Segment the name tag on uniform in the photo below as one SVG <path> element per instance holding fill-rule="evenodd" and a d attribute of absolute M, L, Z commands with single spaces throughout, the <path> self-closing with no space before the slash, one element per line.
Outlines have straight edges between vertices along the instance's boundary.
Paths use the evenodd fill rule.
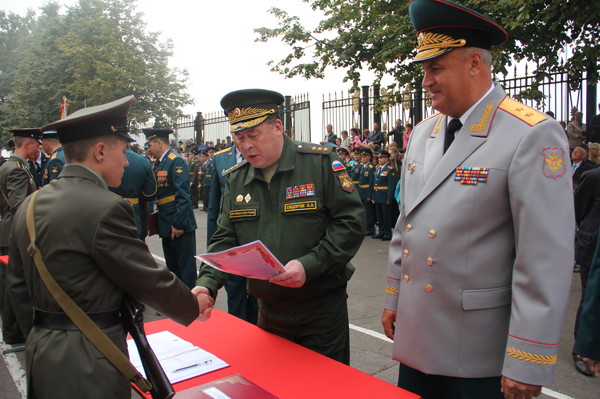
<path fill-rule="evenodd" d="M 294 202 L 292 203 L 284 204 L 284 207 L 283 212 L 285 213 L 289 213 L 302 211 L 313 210 L 317 210 L 317 201 L 315 200 L 313 201 Z"/>
<path fill-rule="evenodd" d="M 229 214 L 229 218 L 232 219 L 238 218 L 253 217 L 257 216 L 257 209 L 242 209 L 240 210 L 231 210 Z"/>

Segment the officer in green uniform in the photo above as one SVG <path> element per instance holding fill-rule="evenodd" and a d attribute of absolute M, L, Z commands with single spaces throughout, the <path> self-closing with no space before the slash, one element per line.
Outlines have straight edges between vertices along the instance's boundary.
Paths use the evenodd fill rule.
<path fill-rule="evenodd" d="M 266 90 L 252 89 L 232 92 L 223 97 L 221 104 L 230 121 L 231 131 L 236 137 L 236 144 L 245 160 L 226 171 L 227 180 L 218 227 L 208 248 L 209 252 L 221 251 L 260 239 L 285 266 L 286 271 L 268 280 L 248 279 L 248 292 L 259 299 L 259 315 L 258 326 L 268 331 L 347 364 L 349 363 L 349 334 L 346 285 L 354 270 L 350 261 L 360 247 L 364 233 L 364 211 L 354 185 L 345 168 L 329 147 L 295 141 L 283 134 L 283 126 L 277 109 L 284 99 L 281 94 Z M 209 292 L 214 296 L 223 285 L 228 275 L 203 264 L 194 292 Z"/>
<path fill-rule="evenodd" d="M 365 210 L 366 218 L 366 234 L 367 236 L 376 234 L 375 229 L 375 211 L 373 203 L 371 202 L 372 198 L 373 179 L 375 171 L 375 166 L 372 162 L 373 151 L 368 148 L 363 148 L 361 151 L 361 159 L 362 165 L 360 171 L 358 182 L 358 191 Z"/>
<path fill-rule="evenodd" d="M 169 146 L 169 136 L 173 131 L 169 129 L 152 129 L 148 128 L 142 130 L 146 137 L 150 153 L 158 162 L 155 171 L 157 185 L 156 202 L 158 213 L 158 228 L 161 239 L 167 267 L 189 287 L 193 288 L 197 275 L 195 259 L 196 249 L 195 231 L 197 227 L 190 199 L 190 192 L 189 171 L 186 161 Z"/>
<path fill-rule="evenodd" d="M 192 148 L 190 153 L 188 163 L 190 183 L 190 197 L 193 208 L 196 209 L 198 208 L 199 196 L 199 175 L 201 164 L 197 157 L 198 153 L 197 149 Z"/>
<path fill-rule="evenodd" d="M 208 158 L 203 164 L 201 169 L 202 173 L 203 193 L 203 198 L 204 210 L 208 211 L 210 204 L 210 194 L 212 183 L 215 173 L 215 169 L 213 157 L 215 152 L 215 147 L 208 147 L 206 151 Z"/>
<path fill-rule="evenodd" d="M 49 158 L 45 165 L 42 180 L 42 186 L 57 178 L 63 168 L 65 163 L 65 159 L 61 144 L 58 138 L 58 133 L 55 131 L 47 131 L 42 133 L 42 149 L 44 153 L 48 154 Z"/>
<path fill-rule="evenodd" d="M 349 160 L 350 156 L 348 151 L 346 148 L 340 147 L 337 150 L 338 157 L 339 157 L 346 168 L 347 172 L 349 173 L 351 172 L 351 168 L 349 164 Z"/>
<path fill-rule="evenodd" d="M 380 222 L 380 228 L 377 235 L 371 237 L 387 241 L 391 240 L 392 235 L 391 231 L 392 223 L 392 203 L 395 189 L 398 179 L 398 172 L 389 165 L 389 161 L 390 153 L 384 150 L 379 150 L 379 166 L 374 174 L 372 197 L 378 221 Z"/>
<path fill-rule="evenodd" d="M 358 186 L 359 182 L 360 174 L 363 164 L 361 160 L 362 149 L 359 147 L 355 147 L 353 150 L 353 159 L 350 163 L 350 171 L 349 173 L 354 185 Z"/>
<path fill-rule="evenodd" d="M 9 254 L 9 234 L 15 213 L 27 196 L 36 190 L 36 186 L 29 168 L 28 162 L 36 159 L 39 153 L 39 140 L 42 132 L 36 128 L 11 130 L 15 147 L 13 154 L 0 168 L 0 210 L 1 214 L 0 225 L 0 254 L 5 255 Z M 0 300 L 3 324 L 2 328 L 4 343 L 15 344 L 26 342 L 22 329 L 25 330 L 24 326 L 19 326 L 15 314 L 16 307 L 23 306 L 24 311 L 28 310 L 29 301 L 13 303 L 10 298 L 6 289 L 6 269 L 12 267 L 12 261 L 9 257 L 9 266 L 0 265 Z M 31 316 L 31 310 L 28 315 Z"/>
<path fill-rule="evenodd" d="M 49 272 L 60 286 L 118 348 L 127 354 L 126 333 L 120 321 L 119 310 L 123 296 L 128 294 L 181 324 L 188 325 L 211 305 L 212 300 L 204 295 L 196 297 L 165 267 L 156 263 L 147 247 L 137 236 L 131 204 L 107 190 L 109 185 L 118 186 L 127 162 L 125 151 L 130 140 L 126 126 L 128 109 L 134 98 L 129 96 L 107 104 L 84 108 L 48 126 L 57 130 L 68 161 L 58 179 L 43 187 L 35 199 L 33 211 L 35 230 L 35 243 Z M 16 213 L 11 238 L 10 258 L 14 265 L 8 272 L 10 294 L 15 302 L 26 300 L 31 295 L 35 309 L 35 319 L 27 337 L 26 353 L 28 397 L 39 399 L 54 398 L 127 399 L 131 397 L 130 381 L 100 353 L 62 310 L 41 279 L 29 250 L 31 243 L 26 220 L 30 195 Z"/>

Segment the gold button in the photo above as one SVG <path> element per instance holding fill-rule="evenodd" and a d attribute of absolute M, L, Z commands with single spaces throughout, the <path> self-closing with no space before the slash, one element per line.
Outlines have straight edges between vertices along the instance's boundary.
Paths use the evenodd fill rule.
<path fill-rule="evenodd" d="M 431 238 L 435 238 L 436 236 L 436 230 L 432 229 L 430 229 L 429 232 L 429 237 Z"/>
<path fill-rule="evenodd" d="M 429 293 L 431 293 L 433 290 L 433 288 L 431 284 L 426 284 L 425 287 L 425 291 Z"/>
<path fill-rule="evenodd" d="M 406 231 L 410 231 L 412 230 L 412 226 L 411 224 L 407 224 L 405 228 Z"/>
<path fill-rule="evenodd" d="M 408 249 L 404 249 L 403 251 L 403 255 L 404 257 L 408 257 L 409 253 Z"/>
<path fill-rule="evenodd" d="M 433 262 L 433 259 L 430 257 L 429 256 L 426 260 L 428 266 L 432 266 Z"/>
<path fill-rule="evenodd" d="M 408 275 L 404 275 L 403 277 L 403 281 L 404 283 L 408 283 L 410 279 Z"/>

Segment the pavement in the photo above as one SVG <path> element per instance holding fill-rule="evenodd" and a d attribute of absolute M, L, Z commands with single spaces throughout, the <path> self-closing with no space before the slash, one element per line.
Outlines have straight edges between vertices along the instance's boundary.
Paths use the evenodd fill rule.
<path fill-rule="evenodd" d="M 365 237 L 362 246 L 353 260 L 356 271 L 348 286 L 351 348 L 351 366 L 390 383 L 396 384 L 398 373 L 398 363 L 391 359 L 392 342 L 384 336 L 380 321 L 383 303 L 383 296 L 389 243 Z M 571 292 L 566 319 L 562 331 L 555 384 L 544 389 L 540 398 L 573 399 L 597 399 L 600 395 L 600 378 L 585 377 L 577 372 L 572 364 L 571 351 L 573 344 L 573 328 L 575 315 L 581 292 L 579 275 L 574 272 Z M 2 355 L 0 363 L 0 399 L 18 399 L 25 398 L 24 352 Z M 199 228 L 196 233 L 198 254 L 206 251 L 206 213 L 196 208 L 195 215 Z M 148 247 L 160 263 L 164 260 L 160 240 L 154 235 L 147 240 Z M 226 311 L 226 293 L 222 289 L 215 307 Z M 145 314 L 146 320 L 150 321 L 161 317 L 148 308 Z M 0 338 L 0 350 L 10 348 Z M 137 394 L 132 394 L 132 398 L 137 398 Z"/>

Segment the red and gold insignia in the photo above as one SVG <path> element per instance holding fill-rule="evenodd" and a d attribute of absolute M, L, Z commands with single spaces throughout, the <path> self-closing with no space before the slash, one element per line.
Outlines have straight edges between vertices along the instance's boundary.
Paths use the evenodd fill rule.
<path fill-rule="evenodd" d="M 175 172 L 181 174 L 179 173 L 183 173 L 183 170 L 181 166 L 177 166 L 179 167 L 176 167 Z"/>
<path fill-rule="evenodd" d="M 553 147 L 549 148 L 542 149 L 542 154 L 544 157 L 543 168 L 543 172 L 547 177 L 558 178 L 566 173 L 566 166 L 564 160 L 565 149 L 558 147 Z"/>
<path fill-rule="evenodd" d="M 352 192 L 354 189 L 354 184 L 350 178 L 348 174 L 349 173 L 344 172 L 337 175 L 338 179 L 339 179 L 341 188 L 345 191 L 348 192 Z"/>

